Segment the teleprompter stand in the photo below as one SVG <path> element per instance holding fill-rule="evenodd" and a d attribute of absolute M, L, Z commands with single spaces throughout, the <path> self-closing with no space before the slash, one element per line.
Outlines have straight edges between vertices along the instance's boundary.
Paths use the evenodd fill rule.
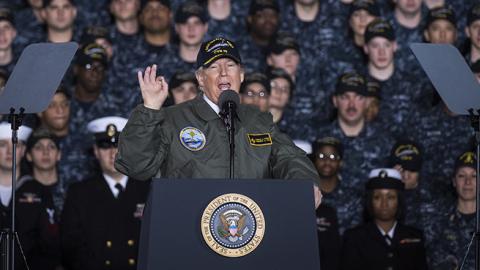
<path fill-rule="evenodd" d="M 27 269 L 29 269 L 16 231 L 15 222 L 15 196 L 17 176 L 16 173 L 16 150 L 18 142 L 17 132 L 21 125 L 25 114 L 30 113 L 37 113 L 42 111 L 47 107 L 60 83 L 78 47 L 76 43 L 71 42 L 67 43 L 42 43 L 29 45 L 22 53 L 9 79 L 6 84 L 5 89 L 0 97 L 0 114 L 8 115 L 8 120 L 11 125 L 12 135 L 12 184 L 11 207 L 11 228 L 5 229 L 0 233 L 1 263 L 2 269 L 11 270 L 15 270 L 15 247 L 17 244 L 21 253 Z"/>
<path fill-rule="evenodd" d="M 434 44 L 412 43 L 410 47 L 434 86 L 444 102 L 451 111 L 458 115 L 466 115 L 470 116 L 472 128 L 475 132 L 476 158 L 476 224 L 474 233 L 466 251 L 460 270 L 462 270 L 469 253 L 471 246 L 475 241 L 475 269 L 480 269 L 480 124 L 480 87 L 473 74 L 460 53 L 454 46 L 443 44 Z"/>

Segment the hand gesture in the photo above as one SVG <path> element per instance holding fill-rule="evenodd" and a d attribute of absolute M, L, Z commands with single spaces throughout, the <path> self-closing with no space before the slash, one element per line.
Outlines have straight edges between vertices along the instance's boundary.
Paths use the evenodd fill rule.
<path fill-rule="evenodd" d="M 138 79 L 144 104 L 144 106 L 148 108 L 157 110 L 161 108 L 166 99 L 168 95 L 168 84 L 163 76 L 156 76 L 157 66 L 153 65 L 146 68 L 144 74 L 140 71 L 138 73 Z"/>

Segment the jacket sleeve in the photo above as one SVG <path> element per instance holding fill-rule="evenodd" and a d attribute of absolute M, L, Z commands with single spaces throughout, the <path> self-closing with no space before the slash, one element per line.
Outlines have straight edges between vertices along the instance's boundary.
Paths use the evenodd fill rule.
<path fill-rule="evenodd" d="M 297 147 L 287 135 L 279 131 L 276 125 L 272 124 L 271 132 L 272 136 L 272 152 L 270 158 L 270 164 L 272 172 L 272 177 L 280 179 L 308 179 L 314 181 L 318 186 L 319 182 L 319 178 L 318 173 L 310 160 L 304 151 Z"/>
<path fill-rule="evenodd" d="M 147 180 L 155 176 L 159 176 L 161 166 L 167 155 L 171 140 L 168 135 L 168 125 L 165 120 L 166 116 L 165 109 L 155 110 L 147 108 L 142 105 L 138 105 L 134 110 L 120 136 L 118 150 L 115 162 L 115 168 L 119 171 L 128 176 L 140 180 Z"/>

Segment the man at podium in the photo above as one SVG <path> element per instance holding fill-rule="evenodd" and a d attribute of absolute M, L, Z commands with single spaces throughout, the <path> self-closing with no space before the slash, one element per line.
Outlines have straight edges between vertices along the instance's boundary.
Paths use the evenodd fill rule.
<path fill-rule="evenodd" d="M 196 76 L 202 93 L 196 98 L 185 103 L 170 107 L 162 107 L 168 95 L 168 85 L 164 78 L 156 75 L 157 65 L 147 67 L 144 73 L 138 72 L 138 78 L 144 103 L 135 107 L 119 141 L 119 149 L 115 164 L 117 170 L 136 179 L 145 180 L 155 177 L 172 178 L 228 178 L 230 165 L 229 141 L 218 102 L 220 94 L 226 90 L 232 90 L 238 93 L 244 77 L 242 63 L 236 46 L 233 42 L 223 38 L 217 38 L 203 43 L 197 56 L 197 69 Z M 286 135 L 280 132 L 272 120 L 272 114 L 258 111 L 255 107 L 239 104 L 236 112 L 235 123 L 236 129 L 234 139 L 235 143 L 234 178 L 247 178 L 254 179 L 267 178 L 290 179 L 310 179 L 315 181 L 314 189 L 316 206 L 320 205 L 321 195 L 318 186 L 319 177 L 314 167 L 303 151 L 296 147 Z"/>

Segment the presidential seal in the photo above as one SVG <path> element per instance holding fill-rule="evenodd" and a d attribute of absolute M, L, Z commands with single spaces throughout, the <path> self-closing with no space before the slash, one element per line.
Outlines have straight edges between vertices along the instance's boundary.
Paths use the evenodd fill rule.
<path fill-rule="evenodd" d="M 179 137 L 181 144 L 189 150 L 192 151 L 198 151 L 204 148 L 206 141 L 205 134 L 204 136 L 203 132 L 196 128 L 192 127 L 186 127 L 181 130 Z"/>
<path fill-rule="evenodd" d="M 265 232 L 265 221 L 263 213 L 258 205 L 253 200 L 246 196 L 239 194 L 230 193 L 222 195 L 211 201 L 204 211 L 201 220 L 201 229 L 203 237 L 209 247 L 218 254 L 228 257 L 239 257 L 247 255 L 256 249 L 262 240 Z"/>

